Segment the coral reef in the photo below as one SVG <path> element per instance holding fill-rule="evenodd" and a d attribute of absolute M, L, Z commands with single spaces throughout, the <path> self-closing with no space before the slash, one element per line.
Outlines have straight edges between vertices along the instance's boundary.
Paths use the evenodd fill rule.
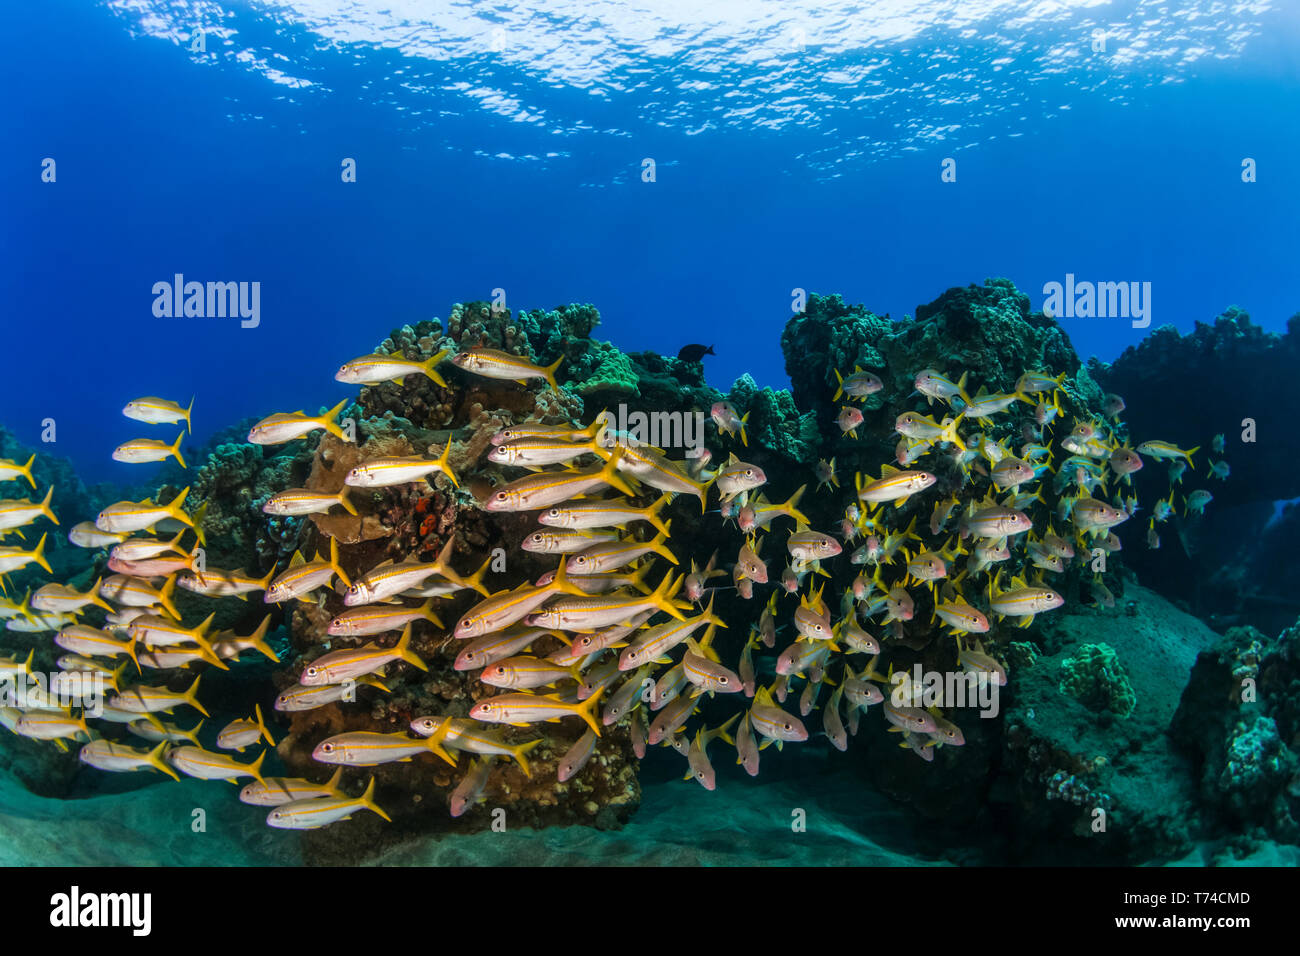
<path fill-rule="evenodd" d="M 1078 655 L 1062 661 L 1061 690 L 1092 709 L 1104 708 L 1121 718 L 1130 717 L 1136 705 L 1136 698 L 1131 684 L 1114 648 L 1106 644 L 1086 644 L 1079 648 Z"/>
<path fill-rule="evenodd" d="M 896 461 L 898 415 L 944 413 L 915 392 L 915 374 L 927 367 L 1009 393 L 1026 370 L 1059 377 L 1062 422 L 1101 417 L 1106 391 L 1123 392 L 1132 413 L 1116 434 L 1190 441 L 1145 416 L 1150 383 L 1136 383 L 1134 370 L 1153 355 L 1140 348 L 1110 367 L 1081 364 L 1063 330 L 1003 278 L 945 292 L 901 322 L 831 296 L 812 295 L 780 336 L 792 389 L 761 388 L 745 374 L 724 395 L 704 382 L 702 365 L 591 339 L 601 317 L 591 304 L 515 312 L 481 301 L 454 304 L 446 323 L 427 321 L 394 329 L 375 351 L 416 361 L 483 344 L 546 366 L 559 359 L 558 388 L 477 377 L 445 361 L 437 370 L 448 385 L 416 371 L 397 381 L 364 386 L 345 412 L 356 442 L 319 432 L 272 449 L 244 443 L 237 428 L 221 435 L 195 467 L 188 510 L 203 513 L 209 564 L 259 575 L 285 566 L 296 551 L 313 560 L 334 545 L 349 581 L 389 561 L 429 562 L 443 555 L 462 579 L 481 574 L 484 590 L 496 593 L 554 570 L 555 558 L 516 547 L 536 526 L 535 514 L 490 511 L 483 505 L 517 473 L 488 459 L 494 433 L 524 421 L 591 423 L 605 407 L 707 415 L 724 398 L 746 421 L 747 444 L 711 424 L 705 429 L 714 467 L 733 453 L 766 472 L 765 498 L 780 503 L 807 485 L 798 507 L 813 527 L 844 539 L 844 555 L 810 576 L 845 618 L 865 567 L 848 559 L 860 536 L 898 534 L 913 521 L 927 547 L 966 546 L 955 519 L 990 492 L 990 477 L 944 450 L 922 460 L 936 481 L 924 500 L 889 502 L 856 532 L 845 531 L 846 506 L 856 505 L 855 472 L 880 475 L 881 462 Z M 914 748 L 882 728 L 881 709 L 864 711 L 845 758 L 865 780 L 932 826 L 1004 833 L 998 852 L 1020 862 L 1049 862 L 1126 863 L 1179 856 L 1198 840 L 1238 826 L 1258 837 L 1296 838 L 1300 720 L 1300 624 L 1275 640 L 1247 627 L 1221 637 L 1134 578 L 1129 560 L 1139 533 L 1123 529 L 1124 551 L 1089 552 L 1043 575 L 1065 603 L 1023 629 L 1004 619 L 977 633 L 979 649 L 1008 679 L 982 706 L 943 705 L 964 740 Z M 516 761 L 500 757 L 490 766 L 482 802 L 453 818 L 450 793 L 471 771 L 466 754 L 454 769 L 431 754 L 344 774 L 352 794 L 372 775 L 390 824 L 367 812 L 302 838 L 302 860 L 323 865 L 393 857 L 423 839 L 496 827 L 621 826 L 642 801 L 633 741 L 626 719 L 605 728 L 589 761 L 573 779 L 557 783 L 558 763 L 584 732 L 578 720 L 500 728 L 513 746 L 539 738 L 527 776 Z M 482 595 L 466 588 L 434 602 L 444 626 L 415 622 L 410 646 L 428 670 L 401 659 L 384 667 L 380 687 L 359 684 L 344 701 L 279 716 L 275 760 L 288 774 L 323 780 L 329 771 L 311 755 L 322 739 L 349 731 L 403 733 L 422 715 L 463 717 L 490 692 L 476 673 L 453 668 L 461 645 L 447 631 Z M 204 672 L 205 698 L 218 725 L 296 683 L 304 667 L 329 652 L 373 642 L 390 647 L 396 633 L 360 638 L 327 634 L 328 623 L 345 608 L 341 586 L 273 609 L 279 663 L 241 661 L 229 672 Z M 717 552 L 725 578 L 712 596 L 714 612 L 728 625 L 711 645 L 729 665 L 737 661 L 766 604 L 767 590 L 747 598 L 731 576 L 746 535 L 718 516 L 716 502 L 680 493 L 664 508 L 679 572 Z M 957 642 L 933 614 L 943 592 L 911 582 L 914 611 L 886 626 L 868 615 L 890 672 L 956 673 L 970 665 L 974 639 Z M 443 475 L 395 486 L 346 489 L 350 506 L 302 517 L 274 518 L 261 510 L 271 494 L 291 487 L 338 495 L 350 470 L 380 456 L 436 458 L 445 451 L 456 485 Z M 1270 362 L 1292 345 L 1255 335 L 1248 321 L 1233 315 L 1183 340 L 1160 339 L 1194 366 L 1207 349 Z M 75 791 L 75 760 L 22 740 L 14 771 L 59 793 Z M 217 625 L 248 633 L 268 610 L 263 602 L 178 596 L 188 620 L 218 610 Z M 765 778 L 793 780 L 837 752 L 817 738 L 762 757 Z M 839 378 L 857 367 L 881 376 L 882 389 L 851 404 L 863 414 L 855 437 L 837 424 Z M 1036 430 L 1022 407 L 962 431 L 1016 448 Z M 93 516 L 93 495 L 55 462 L 38 460 L 74 512 Z M 769 545 L 767 589 L 778 593 L 781 650 L 789 645 L 794 597 L 776 588 L 787 556 Z M 800 674 L 782 675 L 790 706 L 824 709 L 828 689 Z M 1047 476 L 1036 504 L 1039 534 L 1067 502 Z M 990 611 L 991 573 L 963 575 L 964 597 Z M 712 698 L 700 708 L 706 727 L 720 726 L 736 708 Z M 1160 553 L 1192 562 L 1196 529 Z M 1019 546 L 1001 580 L 1036 572 Z M 776 684 L 771 653 L 756 652 L 758 683 Z M 532 649 L 540 657 L 564 646 L 554 634 L 541 634 Z M 175 690 L 187 686 L 190 674 L 172 670 L 157 677 Z M 839 483 L 821 482 L 815 467 L 836 459 Z M 102 567 L 79 555 L 80 581 Z M 21 454 L 0 430 L 0 456 Z M 165 500 L 180 490 L 170 476 L 158 493 Z M 836 658 L 829 686 L 843 683 L 842 660 Z M 1173 382 L 1173 368 L 1161 364 L 1158 382 Z"/>

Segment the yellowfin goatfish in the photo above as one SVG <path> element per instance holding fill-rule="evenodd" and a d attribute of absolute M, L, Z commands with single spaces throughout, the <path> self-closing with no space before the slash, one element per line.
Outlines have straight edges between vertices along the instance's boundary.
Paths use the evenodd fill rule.
<path fill-rule="evenodd" d="M 870 372 L 863 371 L 860 366 L 855 365 L 854 372 L 846 377 L 842 376 L 838 369 L 835 370 L 838 386 L 831 402 L 838 402 L 842 395 L 852 399 L 864 400 L 869 396 L 883 389 L 883 383 L 878 376 Z"/>
<path fill-rule="evenodd" d="M 200 574 L 193 572 L 178 576 L 177 581 L 178 586 L 193 593 L 213 598 L 235 596 L 247 601 L 247 594 L 259 591 L 265 591 L 271 584 L 276 574 L 276 568 L 271 568 L 263 578 L 254 578 L 242 571 L 230 571 L 209 566 Z"/>
<path fill-rule="evenodd" d="M 185 421 L 187 433 L 191 430 L 191 415 L 194 399 L 187 408 L 181 408 L 178 403 L 155 397 L 145 397 L 128 402 L 122 411 L 125 417 L 150 424 L 173 424 Z"/>
<path fill-rule="evenodd" d="M 68 539 L 73 545 L 83 548 L 99 548 L 123 542 L 130 532 L 121 532 L 113 533 L 100 531 L 91 520 L 79 523 L 70 530 Z"/>
<path fill-rule="evenodd" d="M 483 699 L 476 703 L 469 711 L 470 718 L 488 723 L 508 723 L 519 726 L 545 721 L 553 721 L 568 716 L 580 716 L 599 737 L 601 730 L 594 713 L 604 691 L 598 691 L 585 701 L 568 703 L 555 696 L 547 696 L 522 693 L 511 693 Z"/>
<path fill-rule="evenodd" d="M 0 529 L 10 529 L 22 527 L 42 516 L 46 517 L 57 526 L 59 522 L 51 508 L 51 501 L 55 487 L 51 486 L 43 500 L 37 504 L 26 499 L 8 500 L 0 500 Z"/>
<path fill-rule="evenodd" d="M 98 657 L 112 658 L 124 654 L 136 661 L 136 649 L 134 640 L 118 640 L 105 631 L 83 625 L 70 625 L 59 632 L 54 638 L 55 644 L 74 653 Z"/>
<path fill-rule="evenodd" d="M 307 562 L 300 552 L 296 552 L 288 569 L 277 577 L 265 590 L 264 603 L 279 603 L 294 599 L 307 600 L 306 595 L 328 584 L 336 574 L 345 585 L 351 587 L 351 582 L 339 563 L 337 540 L 330 538 L 330 557 L 328 561 Z"/>
<path fill-rule="evenodd" d="M 401 733 L 347 732 L 330 737 L 318 744 L 312 754 L 313 759 L 321 763 L 360 766 L 374 766 L 395 762 L 408 762 L 422 753 L 434 753 L 452 766 L 456 766 L 457 760 L 447 752 L 443 745 L 451 718 L 442 718 L 441 727 L 429 738 L 413 738 Z"/>
<path fill-rule="evenodd" d="M 734 746 L 736 741 L 726 732 L 742 715 L 737 714 L 733 716 L 722 725 L 712 730 L 702 727 L 698 731 L 687 753 L 688 771 L 684 779 L 696 779 L 707 791 L 716 789 L 715 771 L 707 757 L 707 747 L 712 740 L 721 737 L 725 742 Z"/>
<path fill-rule="evenodd" d="M 614 597 L 603 595 L 587 595 L 567 597 L 555 601 L 540 611 L 530 614 L 525 620 L 530 625 L 568 630 L 593 630 L 622 622 L 647 609 L 657 608 L 680 620 L 684 618 L 676 603 L 672 599 L 681 585 L 681 577 L 674 579 L 671 571 L 667 571 L 657 589 L 649 595 L 636 595 L 628 597 Z"/>
<path fill-rule="evenodd" d="M 1005 591 L 1001 590 L 1000 585 L 1001 572 L 999 571 L 990 583 L 990 609 L 1001 618 L 1010 617 L 1019 618 L 1019 626 L 1027 627 L 1032 623 L 1034 616 L 1048 610 L 1060 607 L 1064 604 L 1064 599 L 1057 592 L 1045 587 L 1030 587 L 1022 577 L 1013 577 L 1011 588 Z"/>
<path fill-rule="evenodd" d="M 122 744 L 100 739 L 88 743 L 82 747 L 78 755 L 80 761 L 98 769 L 110 772 L 128 772 L 149 769 L 156 769 L 179 781 L 179 776 L 174 769 L 165 762 L 164 756 L 169 745 L 166 741 L 149 751 L 137 750 Z"/>
<path fill-rule="evenodd" d="M 87 592 L 78 592 L 74 589 L 60 584 L 48 584 L 43 586 L 32 595 L 30 604 L 33 609 L 56 613 L 76 612 L 88 605 L 94 605 L 109 611 L 114 609 L 97 594 L 101 582 L 97 579 Z"/>
<path fill-rule="evenodd" d="M 7 459 L 0 459 L 0 482 L 12 480 L 16 480 L 20 477 L 25 478 L 35 491 L 36 485 L 31 470 L 35 457 L 33 453 L 24 465 L 19 465 L 15 462 Z"/>
<path fill-rule="evenodd" d="M 407 623 L 399 640 L 393 648 L 385 648 L 371 642 L 359 648 L 350 648 L 331 651 L 316 659 L 303 670 L 299 682 L 305 686 L 340 683 L 345 680 L 354 679 L 379 670 L 393 661 L 402 660 L 423 671 L 429 670 L 423 660 L 410 649 L 412 623 Z"/>
<path fill-rule="evenodd" d="M 193 707 L 205 716 L 210 716 L 198 700 L 197 693 L 200 677 L 196 677 L 187 691 L 176 692 L 164 687 L 137 685 L 110 698 L 107 704 L 122 710 L 142 714 L 169 712 L 179 706 L 188 705 Z"/>
<path fill-rule="evenodd" d="M 667 547 L 668 533 L 666 529 L 649 542 L 623 541 L 597 542 L 585 548 L 568 560 L 566 566 L 569 573 L 585 575 L 601 574 L 624 567 L 650 552 L 665 558 L 675 566 L 679 561 Z"/>
<path fill-rule="evenodd" d="M 755 465 L 737 460 L 733 454 L 729 460 L 717 473 L 715 481 L 724 501 L 729 500 L 742 493 L 761 486 L 768 480 L 762 469 Z"/>
<path fill-rule="evenodd" d="M 625 499 L 611 499 L 571 503 L 544 511 L 538 517 L 539 524 L 576 530 L 610 527 L 622 527 L 635 520 L 643 520 L 649 522 L 658 530 L 666 534 L 669 528 L 660 515 L 670 496 L 664 493 L 654 504 L 638 508 Z"/>
<path fill-rule="evenodd" d="M 288 489 L 275 494 L 262 505 L 263 512 L 271 515 L 292 516 L 326 513 L 335 505 L 340 505 L 350 514 L 357 515 L 356 507 L 349 501 L 347 486 L 335 494 L 311 491 L 304 489 Z"/>
<path fill-rule="evenodd" d="M 335 380 L 349 384 L 374 384 L 392 381 L 402 386 L 406 376 L 413 374 L 423 374 L 441 387 L 446 388 L 447 384 L 435 368 L 451 351 L 443 349 L 426 361 L 409 360 L 399 355 L 371 354 L 351 360 L 343 365 L 335 374 Z"/>
<path fill-rule="evenodd" d="M 46 534 L 42 536 L 36 547 L 30 551 L 25 551 L 19 548 L 6 546 L 0 546 L 0 574 L 21 569 L 32 563 L 36 563 L 49 573 L 53 573 L 44 553 Z"/>
<path fill-rule="evenodd" d="M 320 784 L 299 778 L 267 778 L 262 782 L 256 782 L 245 785 L 242 789 L 239 796 L 240 801 L 248 805 L 265 806 L 279 806 L 292 801 L 334 796 L 339 797 L 345 796 L 340 786 L 343 770 L 340 766 L 326 783 Z"/>
<path fill-rule="evenodd" d="M 290 413 L 275 413 L 261 420 L 250 429 L 247 440 L 252 443 L 262 445 L 282 444 L 302 437 L 318 429 L 323 429 L 341 440 L 348 441 L 347 436 L 334 420 L 352 400 L 347 398 L 320 416 L 308 416 L 301 410 Z"/>
<path fill-rule="evenodd" d="M 923 471 L 901 471 L 888 465 L 882 465 L 882 477 L 876 480 L 864 481 L 863 476 L 858 474 L 858 499 L 872 505 L 890 501 L 897 507 L 913 495 L 933 485 L 937 480 L 934 475 Z"/>
<path fill-rule="evenodd" d="M 700 499 L 702 512 L 705 506 L 707 489 L 714 479 L 699 481 L 690 477 L 674 462 L 668 459 L 661 450 L 648 446 L 623 448 L 624 453 L 619 463 L 619 470 L 661 491 L 694 495 Z"/>
<path fill-rule="evenodd" d="M 965 413 L 960 413 L 955 417 L 946 417 L 939 423 L 930 418 L 911 411 L 898 415 L 895 425 L 896 432 L 913 441 L 926 441 L 934 443 L 942 441 L 951 443 L 964 452 L 966 447 L 956 430 Z"/>
<path fill-rule="evenodd" d="M 264 739 L 270 747 L 276 746 L 276 742 L 266 725 L 259 704 L 256 704 L 253 718 L 243 718 L 233 721 L 220 731 L 217 740 L 217 746 L 224 750 L 235 750 L 242 753 L 244 749 Z"/>
<path fill-rule="evenodd" d="M 174 457 L 182 468 L 188 468 L 187 464 L 180 451 L 180 446 L 186 434 L 182 432 L 171 446 L 157 439 L 135 439 L 118 446 L 112 453 L 113 460 L 128 463 L 149 463 L 158 462 Z"/>
<path fill-rule="evenodd" d="M 710 415 L 721 434 L 739 434 L 743 445 L 747 447 L 746 425 L 750 412 L 746 412 L 744 416 L 739 416 L 732 404 L 726 401 L 719 401 L 711 406 Z"/>
<path fill-rule="evenodd" d="M 496 445 L 489 451 L 488 460 L 496 463 L 528 468 L 538 468 L 545 465 L 566 463 L 584 454 L 593 454 L 607 459 L 610 453 L 606 445 L 596 438 L 580 443 L 575 443 L 544 436 L 517 439 Z"/>
<path fill-rule="evenodd" d="M 611 485 L 627 495 L 637 494 L 618 473 L 618 466 L 625 450 L 619 447 L 604 465 L 583 471 L 546 472 L 519 479 L 504 486 L 491 495 L 484 507 L 489 511 L 498 512 L 526 511 L 547 508 L 592 491 L 604 485 Z"/>
<path fill-rule="evenodd" d="M 315 829 L 343 820 L 348 820 L 358 809 L 366 809 L 375 813 L 385 820 L 391 822 L 391 818 L 374 802 L 373 795 L 376 781 L 372 776 L 363 795 L 355 799 L 334 795 L 289 801 L 271 810 L 267 817 L 267 824 L 272 827 L 286 829 Z"/>
<path fill-rule="evenodd" d="M 517 762 L 525 776 L 531 777 L 531 769 L 525 755 L 545 742 L 545 738 L 539 738 L 517 745 L 504 742 L 495 731 L 489 731 L 476 721 L 466 719 L 423 716 L 412 721 L 410 725 L 412 731 L 425 737 L 434 735 L 446 724 L 444 743 L 448 748 L 480 755 L 496 755 L 509 756 Z"/>
<path fill-rule="evenodd" d="M 562 783 L 576 776 L 587 763 L 596 750 L 597 734 L 589 728 L 570 748 L 560 760 L 557 770 L 557 780 Z"/>
<path fill-rule="evenodd" d="M 500 592 L 492 595 L 470 609 L 458 622 L 453 632 L 455 639 L 467 639 L 502 630 L 523 619 L 543 603 L 560 593 L 576 596 L 585 596 L 585 592 L 570 583 L 562 561 L 553 579 L 549 584 L 539 587 L 530 586 L 526 583 L 515 589 Z"/>
<path fill-rule="evenodd" d="M 564 360 L 563 355 L 549 366 L 537 366 L 519 356 L 497 350 L 475 346 L 452 357 L 453 364 L 465 371 L 487 378 L 514 381 L 522 384 L 536 378 L 544 378 L 554 391 L 559 392 L 559 387 L 554 375 Z"/>
<path fill-rule="evenodd" d="M 484 799 L 484 792 L 490 775 L 493 758 L 489 756 L 475 760 L 467 774 L 457 786 L 449 798 L 449 810 L 452 817 L 458 817 L 464 814 L 468 809 Z"/>
<path fill-rule="evenodd" d="M 756 732 L 765 739 L 758 749 L 764 749 L 774 741 L 780 750 L 783 743 L 804 741 L 808 739 L 808 731 L 799 719 L 788 713 L 774 702 L 771 689 L 766 687 L 758 687 L 748 717 Z"/>
<path fill-rule="evenodd" d="M 200 542 L 205 543 L 203 531 L 182 507 L 190 490 L 187 486 L 167 505 L 155 504 L 150 498 L 141 502 L 127 501 L 117 502 L 101 511 L 94 522 L 97 529 L 107 532 L 134 532 L 151 528 L 166 519 L 171 518 L 194 530 Z"/>
<path fill-rule="evenodd" d="M 1200 446 L 1196 446 L 1188 450 L 1184 450 L 1168 442 L 1157 440 L 1152 440 L 1138 445 L 1137 450 L 1140 454 L 1157 459 L 1164 459 L 1183 458 L 1190 464 L 1193 456 Z"/>
<path fill-rule="evenodd" d="M 249 764 L 241 764 L 229 755 L 207 751 L 197 746 L 180 746 L 168 752 L 168 759 L 172 766 L 188 776 L 210 780 L 229 780 L 235 783 L 239 777 L 250 776 L 260 782 L 264 782 L 261 773 L 261 766 L 269 750 L 263 750 L 256 760 Z"/>
<path fill-rule="evenodd" d="M 441 454 L 435 459 L 415 457 L 391 457 L 372 459 L 356 466 L 345 476 L 345 484 L 349 486 L 368 488 L 386 487 L 423 481 L 431 485 L 428 477 L 435 472 L 440 472 L 458 489 L 459 483 L 449 464 L 451 442 L 449 438 Z"/>
<path fill-rule="evenodd" d="M 429 599 L 418 607 L 407 607 L 388 605 L 364 606 L 352 608 L 335 617 L 327 627 L 327 634 L 334 636 L 365 636 L 402 629 L 405 624 L 417 620 L 425 620 L 441 628 L 443 623 L 432 610 L 433 599 Z"/>

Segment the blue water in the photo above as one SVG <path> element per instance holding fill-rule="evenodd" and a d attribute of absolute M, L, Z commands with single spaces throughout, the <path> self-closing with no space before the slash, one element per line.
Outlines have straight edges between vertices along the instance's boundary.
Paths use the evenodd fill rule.
<path fill-rule="evenodd" d="M 140 473 L 108 460 L 110 448 L 135 434 L 118 409 L 141 393 L 187 398 L 196 391 L 197 439 L 248 415 L 333 404 L 347 394 L 331 371 L 399 327 L 502 288 L 513 309 L 592 301 L 605 318 L 597 333 L 624 348 L 670 352 L 700 338 L 716 344 L 708 379 L 723 390 L 743 371 L 774 387 L 788 383 L 778 343 L 795 288 L 836 293 L 898 318 L 952 286 L 1007 275 L 1040 306 L 1042 284 L 1064 278 L 1151 281 L 1153 323 L 1187 328 L 1237 303 L 1267 329 L 1280 329 L 1296 308 L 1289 282 L 1300 203 L 1291 167 L 1300 150 L 1300 127 L 1290 120 L 1300 87 L 1300 16 L 1293 5 L 1262 3 L 1228 13 L 1209 3 L 1070 5 L 1045 13 L 1029 2 L 950 4 L 720 4 L 702 20 L 692 5 L 540 4 L 527 17 L 490 4 L 294 2 L 204 5 L 207 53 L 189 51 L 197 14 L 187 3 L 51 1 L 12 7 L 0 45 L 0 78 L 10 92 L 0 180 L 6 354 L 4 420 L 24 443 L 37 444 L 45 418 L 57 422 L 57 447 L 89 479 L 135 480 Z M 261 325 L 242 330 L 233 319 L 154 318 L 151 286 L 178 273 L 195 280 L 260 281 Z M 1065 319 L 1078 352 L 1110 359 L 1148 333 L 1121 319 Z M 340 182 L 343 157 L 357 160 L 357 183 Z M 1241 182 L 1242 158 L 1256 160 L 1258 182 Z M 40 181 L 43 158 L 57 161 L 57 182 Z M 956 159 L 957 182 L 940 181 L 943 159 Z M 643 158 L 656 160 L 656 182 L 641 182 Z M 1104 53 L 1089 48 L 1096 28 L 1109 30 Z"/>

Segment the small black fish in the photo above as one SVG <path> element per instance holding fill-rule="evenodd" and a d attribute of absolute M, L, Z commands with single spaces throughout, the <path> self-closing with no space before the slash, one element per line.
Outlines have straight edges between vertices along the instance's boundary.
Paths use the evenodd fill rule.
<path fill-rule="evenodd" d="M 698 344 L 689 344 L 681 348 L 678 354 L 678 358 L 682 360 L 696 362 L 701 361 L 704 355 L 715 355 L 712 345 L 706 346 Z"/>

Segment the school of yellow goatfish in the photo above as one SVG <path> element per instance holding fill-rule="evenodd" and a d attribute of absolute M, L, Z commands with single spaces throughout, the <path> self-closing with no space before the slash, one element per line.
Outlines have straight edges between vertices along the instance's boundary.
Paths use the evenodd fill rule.
<path fill-rule="evenodd" d="M 434 561 L 389 560 L 353 578 L 340 566 L 337 543 L 261 576 L 205 566 L 203 512 L 184 509 L 188 488 L 169 502 L 121 501 L 68 531 L 73 545 L 109 551 L 107 576 L 83 593 L 55 582 L 0 602 L 8 632 L 54 637 L 59 675 L 0 706 L 0 721 L 13 733 L 63 746 L 84 739 L 79 760 L 106 772 L 150 771 L 240 783 L 241 801 L 268 809 L 268 826 L 291 829 L 320 828 L 365 809 L 390 819 L 375 801 L 373 777 L 359 798 L 342 789 L 341 770 L 431 755 L 463 770 L 449 804 L 458 816 L 484 798 L 492 760 L 510 759 L 531 776 L 528 753 L 542 741 L 510 743 L 501 729 L 574 718 L 588 729 L 559 762 L 560 782 L 580 774 L 604 729 L 623 723 L 639 758 L 656 745 L 674 747 L 686 760 L 685 777 L 713 790 L 720 739 L 750 775 L 758 775 L 762 749 L 810 739 L 809 718 L 826 688 L 819 730 L 841 751 L 873 707 L 902 746 L 930 762 L 938 748 L 964 744 L 961 728 L 941 708 L 920 706 L 920 691 L 881 662 L 892 642 L 938 625 L 950 631 L 962 671 L 1005 685 L 990 618 L 1022 627 L 1065 603 L 1050 582 L 1070 564 L 1121 547 L 1114 529 L 1136 515 L 1131 476 L 1149 460 L 1169 467 L 1169 493 L 1152 508 L 1145 544 L 1160 547 L 1159 526 L 1176 513 L 1175 492 L 1197 453 L 1154 438 L 1133 447 L 1119 437 L 1123 399 L 1107 395 L 1105 414 L 1063 425 L 1059 397 L 1065 378 L 1026 371 L 1011 394 L 968 393 L 966 381 L 925 368 L 913 382 L 934 415 L 909 410 L 896 418 L 896 460 L 841 485 L 834 459 L 816 464 L 814 494 L 849 498 L 838 528 L 815 530 L 799 508 L 808 484 L 779 504 L 765 498 L 763 469 L 744 461 L 747 417 L 723 400 L 709 410 L 729 456 L 710 470 L 712 453 L 701 445 L 680 461 L 597 420 L 588 426 L 523 421 L 503 428 L 491 438 L 490 462 L 523 472 L 477 504 L 489 512 L 536 512 L 539 525 L 518 547 L 557 560 L 546 576 L 494 593 L 484 585 L 486 563 L 472 574 L 452 567 L 452 538 Z M 321 639 L 334 649 L 306 662 L 296 684 L 278 695 L 273 709 L 290 713 L 350 700 L 358 683 L 385 690 L 385 669 L 399 663 L 429 669 L 411 647 L 413 627 L 431 628 L 457 650 L 455 670 L 476 672 L 486 690 L 464 717 L 430 714 L 412 720 L 409 733 L 348 732 L 322 740 L 312 753 L 328 780 L 264 777 L 265 753 L 240 759 L 247 748 L 277 743 L 261 707 L 219 730 L 214 751 L 201 746 L 200 676 L 176 692 L 151 673 L 222 668 L 246 652 L 279 660 L 266 640 L 270 616 L 251 635 L 211 631 L 213 616 L 184 624 L 173 601 L 176 587 L 216 600 L 321 601 L 333 590 L 344 605 Z M 264 512 L 288 517 L 354 509 L 352 491 L 439 480 L 460 488 L 449 462 L 451 438 L 436 457 L 370 458 L 352 469 L 337 494 L 287 488 L 266 501 Z M 735 524 L 745 539 L 732 562 L 675 554 L 666 506 L 678 495 L 695 497 L 708 520 Z M 33 564 L 47 571 L 44 532 L 30 548 L 24 530 L 45 520 L 58 526 L 49 490 L 41 500 L 0 500 L 0 578 Z M 127 462 L 178 461 L 193 406 L 147 396 L 123 408 L 133 421 L 184 429 L 174 442 L 140 438 L 118 447 L 112 457 Z M 555 371 L 507 353 L 477 346 L 448 359 L 469 375 L 558 389 Z M 369 354 L 341 366 L 335 380 L 364 387 L 422 374 L 441 386 L 444 350 L 425 362 Z M 762 611 L 735 660 L 723 661 L 714 641 L 727 624 L 713 609 L 719 587 L 762 602 Z M 336 419 L 350 399 L 321 415 L 272 414 L 251 428 L 248 442 L 278 446 L 322 429 L 347 441 Z M 839 380 L 837 426 L 852 439 L 865 422 L 858 403 L 884 387 L 876 374 L 857 369 Z M 93 716 L 62 703 L 64 684 L 97 678 L 111 691 Z M 742 710 L 718 726 L 687 728 L 704 697 L 736 694 Z M 437 604 L 465 590 L 482 597 L 448 630 Z M 825 595 L 829 564 L 846 561 L 860 569 L 841 597 Z M 981 432 L 1022 407 L 1020 447 Z M 33 676 L 32 654 L 0 661 L 0 678 L 12 682 Z M 0 481 L 36 484 L 28 462 L 0 461 Z M 783 628 L 792 638 L 775 659 L 772 679 L 760 681 L 761 648 L 774 649 Z M 959 485 L 923 469 L 926 457 L 950 456 Z M 139 747 L 109 739 L 90 722 L 122 724 Z M 1184 512 L 1202 512 L 1212 495 L 1198 488 L 1183 498 Z M 1099 605 L 1115 601 L 1097 574 L 1090 589 Z M 797 714 L 785 705 L 795 680 L 804 681 Z M 904 503 L 933 495 L 929 520 Z M 1207 478 L 1225 480 L 1229 467 L 1210 462 Z M 929 620 L 915 620 L 920 599 L 933 608 Z M 191 710 L 200 718 L 188 728 L 174 721 Z M 102 611 L 99 627 L 81 620 Z"/>

